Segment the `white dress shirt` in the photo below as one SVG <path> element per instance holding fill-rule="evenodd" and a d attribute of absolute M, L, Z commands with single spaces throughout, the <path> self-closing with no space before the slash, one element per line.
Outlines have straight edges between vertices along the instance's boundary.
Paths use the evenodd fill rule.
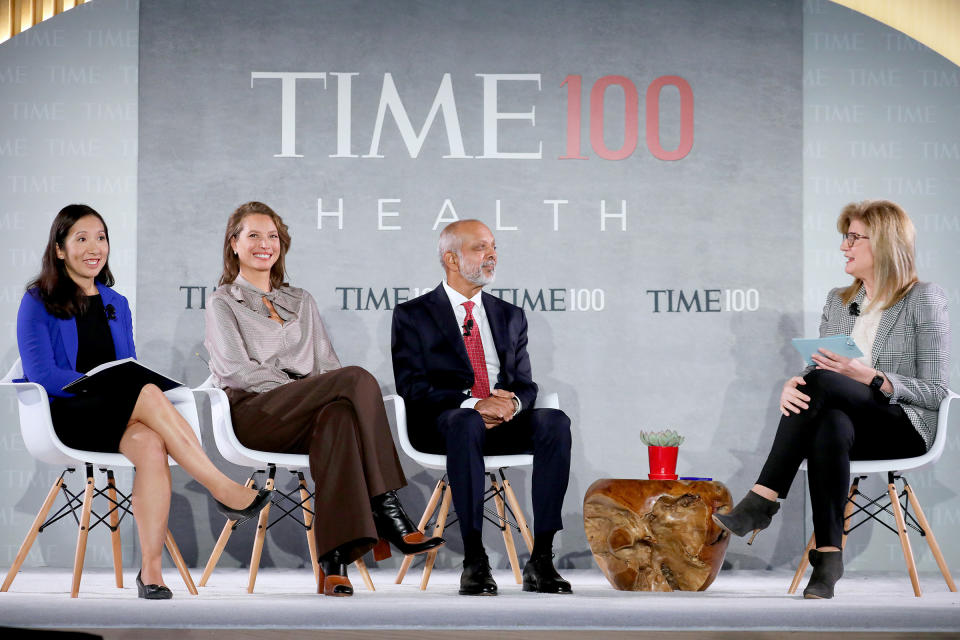
<path fill-rule="evenodd" d="M 473 330 L 478 330 L 480 335 L 483 348 L 490 390 L 494 389 L 498 379 L 500 368 L 500 364 L 493 336 L 485 312 L 482 302 L 482 290 L 469 300 L 475 303 L 472 312 L 474 320 Z M 442 283 L 452 306 L 461 334 L 463 333 L 463 326 L 466 319 L 466 308 L 462 305 L 469 299 L 443 281 Z M 461 403 L 461 408 L 474 408 L 481 398 L 470 397 Z M 471 389 L 466 389 L 464 393 L 469 393 Z M 519 399 L 517 399 L 518 407 L 517 412 L 519 412 Z"/>

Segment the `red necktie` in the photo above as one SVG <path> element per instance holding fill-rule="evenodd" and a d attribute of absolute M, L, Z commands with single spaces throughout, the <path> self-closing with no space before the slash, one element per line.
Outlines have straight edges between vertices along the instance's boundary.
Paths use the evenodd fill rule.
<path fill-rule="evenodd" d="M 464 325 L 464 340 L 469 359 L 475 375 L 475 382 L 471 389 L 472 397 L 484 399 L 490 396 L 489 380 L 485 360 L 485 356 L 479 329 L 471 313 L 475 303 L 469 300 L 463 304 L 466 310 L 466 315 Z"/>

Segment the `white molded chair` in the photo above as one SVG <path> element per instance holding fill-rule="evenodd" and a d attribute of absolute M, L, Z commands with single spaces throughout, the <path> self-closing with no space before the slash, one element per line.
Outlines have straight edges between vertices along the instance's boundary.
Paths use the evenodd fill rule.
<path fill-rule="evenodd" d="M 59 440 L 52 424 L 48 394 L 40 384 L 31 382 L 13 382 L 23 376 L 21 361 L 17 360 L 0 382 L 0 388 L 12 388 L 16 390 L 21 434 L 28 452 L 36 459 L 47 464 L 66 466 L 65 470 L 54 483 L 34 520 L 0 589 L 3 593 L 9 589 L 39 532 L 68 514 L 72 514 L 76 520 L 76 509 L 81 510 L 71 592 L 72 599 L 78 596 L 89 530 L 105 522 L 111 531 L 116 587 L 122 588 L 122 560 L 119 524 L 123 517 L 130 513 L 130 496 L 116 489 L 113 468 L 133 468 L 133 463 L 122 454 L 80 450 L 68 447 Z M 200 438 L 199 422 L 194 399 L 189 389 L 181 387 L 165 393 Z M 188 569 L 169 529 L 166 535 L 165 545 L 190 593 L 194 595 L 198 593 Z M 84 466 L 86 471 L 85 489 L 82 498 L 69 490 L 65 481 L 66 473 L 73 473 L 78 466 Z M 94 512 L 92 507 L 94 495 L 106 497 L 109 509 L 103 516 Z M 66 504 L 47 521 L 47 517 L 60 491 L 64 494 Z M 106 475 L 106 485 L 102 489 L 96 487 L 93 472 L 95 466 Z M 170 465 L 177 464 L 169 458 Z M 95 523 L 89 524 L 92 516 Z"/>
<path fill-rule="evenodd" d="M 484 456 L 484 464 L 490 483 L 484 502 L 494 499 L 497 511 L 495 517 L 487 508 L 485 517 L 493 522 L 502 532 L 507 553 L 517 584 L 522 582 L 521 572 L 511 529 L 516 529 L 521 535 L 529 552 L 533 552 L 533 538 L 515 494 L 505 474 L 505 470 L 512 467 L 533 466 L 533 454 L 506 455 Z M 399 395 L 390 395 L 383 399 L 393 403 L 400 446 L 406 455 L 425 468 L 444 471 L 427 504 L 417 528 L 423 532 L 440 504 L 432 536 L 441 536 L 447 523 L 452 495 L 446 476 L 446 455 L 425 453 L 414 448 L 409 438 L 404 400 Z M 439 548 L 427 553 L 420 585 L 421 591 L 426 589 Z M 540 394 L 535 404 L 536 408 L 560 408 L 557 393 Z M 395 582 L 401 584 L 414 557 L 407 555 L 402 564 Z M 513 517 L 514 521 L 509 520 L 507 512 Z"/>
<path fill-rule="evenodd" d="M 960 396 L 949 389 L 939 408 L 937 431 L 933 445 L 927 453 L 919 457 L 883 460 L 860 460 L 851 462 L 850 472 L 853 479 L 845 508 L 842 546 L 845 547 L 848 534 L 854 529 L 873 519 L 898 534 L 915 597 L 921 597 L 921 593 L 916 566 L 906 528 L 912 528 L 925 538 L 950 591 L 957 592 L 956 586 L 931 528 L 924 514 L 919 501 L 902 473 L 935 464 L 943 453 L 947 438 L 949 409 L 951 400 Z M 859 491 L 859 482 L 872 473 L 886 473 L 888 479 L 887 494 L 872 499 Z M 816 546 L 815 537 L 812 533 L 788 591 L 792 595 L 797 589 L 809 562 L 807 553 Z M 894 516 L 895 529 L 879 518 L 884 513 Z M 863 519 L 851 526 L 851 519 L 858 514 L 864 514 Z M 896 484 L 898 479 L 903 483 L 903 489 L 898 491 Z M 799 469 L 806 471 L 808 466 L 805 460 Z M 858 504 L 857 497 L 862 497 L 865 502 Z M 909 510 L 911 505 L 916 513 L 915 517 Z M 879 504 L 882 499 L 887 499 L 886 504 Z"/>
<path fill-rule="evenodd" d="M 266 530 L 284 518 L 291 518 L 305 529 L 315 580 L 319 581 L 319 570 L 316 543 L 312 531 L 314 516 L 312 504 L 314 492 L 308 489 L 303 471 L 309 469 L 309 456 L 305 454 L 296 454 L 261 451 L 248 448 L 237 439 L 232 423 L 229 401 L 224 391 L 213 386 L 212 376 L 193 391 L 206 394 L 210 400 L 212 424 L 216 446 L 222 456 L 234 464 L 254 469 L 246 484 L 253 487 L 257 475 L 266 474 L 265 488 L 274 490 L 273 502 L 283 513 L 274 523 L 269 523 L 270 502 L 261 510 L 251 558 L 247 592 L 253 592 L 261 556 Z M 223 551 L 233 530 L 239 523 L 229 519 L 225 524 L 198 585 L 205 586 Z M 287 469 L 298 478 L 299 501 L 291 492 L 285 493 L 276 489 L 275 478 L 278 467 Z M 366 586 L 371 591 L 375 590 L 364 561 L 359 558 L 354 562 Z M 302 520 L 294 514 L 297 508 L 302 509 Z M 293 504 L 289 510 L 281 505 L 285 502 Z"/>

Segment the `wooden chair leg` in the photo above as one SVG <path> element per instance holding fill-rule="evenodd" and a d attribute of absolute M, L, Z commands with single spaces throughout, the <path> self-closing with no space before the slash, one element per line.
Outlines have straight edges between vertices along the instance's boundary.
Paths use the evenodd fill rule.
<path fill-rule="evenodd" d="M 80 582 L 83 568 L 92 506 L 92 501 L 94 490 L 94 482 L 92 466 L 87 464 L 87 476 L 82 509 L 78 532 L 71 592 L 71 598 L 78 598 Z"/>
<path fill-rule="evenodd" d="M 64 483 L 62 476 L 55 481 L 29 529 L 14 561 L 8 572 L 2 585 L 0 592 L 4 592 L 8 590 L 26 558 L 55 500 Z"/>
<path fill-rule="evenodd" d="M 494 475 L 490 473 L 490 482 L 494 493 L 493 495 L 498 515 L 501 521 L 500 525 L 507 553 L 514 575 L 517 584 L 522 584 L 522 578 L 515 546 L 510 525 L 507 521 L 503 498 L 501 496 L 501 489 Z"/>
<path fill-rule="evenodd" d="M 319 574 L 318 555 L 315 536 L 312 528 L 314 518 L 312 501 L 302 472 L 297 472 L 299 484 L 299 492 L 302 504 L 302 511 L 308 548 L 312 566 L 316 581 L 319 587 Z"/>
<path fill-rule="evenodd" d="M 812 533 L 804 550 L 790 586 L 788 590 L 788 594 L 794 594 L 798 587 L 809 564 L 809 551 L 815 547 L 815 535 Z"/>
<path fill-rule="evenodd" d="M 441 536 L 443 532 L 451 503 L 452 489 L 448 484 L 445 489 L 441 504 L 437 522 L 433 534 L 435 536 Z M 425 562 L 420 585 L 420 590 L 426 590 L 438 550 L 437 548 L 429 551 Z"/>
<path fill-rule="evenodd" d="M 215 546 L 209 558 L 199 583 L 201 587 L 206 586 L 208 580 L 220 558 L 231 535 L 236 521 L 232 520 L 227 520 Z M 252 475 L 247 481 L 245 487 L 251 487 L 254 481 Z"/>
<path fill-rule="evenodd" d="M 122 549 L 119 528 L 119 506 L 117 500 L 117 495 L 114 474 L 112 470 L 107 470 L 107 493 L 110 503 L 110 513 L 109 518 L 111 533 L 113 560 L 113 564 L 115 572 L 115 580 L 117 588 L 123 588 L 122 562 Z"/>
<path fill-rule="evenodd" d="M 425 527 L 429 520 L 439 501 L 444 483 L 443 478 L 437 483 L 425 508 L 417 528 L 425 534 Z M 397 576 L 395 580 L 395 584 L 401 584 L 413 560 L 414 556 L 408 555 L 404 557 Z"/>
<path fill-rule="evenodd" d="M 198 591 L 193 580 L 180 551 L 170 530 L 168 528 L 165 538 L 165 545 L 189 592 L 193 595 L 198 595 Z"/>
<path fill-rule="evenodd" d="M 227 543 L 231 535 L 235 521 L 233 520 L 227 520 L 223 528 L 216 544 L 209 558 L 198 586 L 205 587 L 212 572 L 218 562 Z"/>
<path fill-rule="evenodd" d="M 902 549 L 915 596 L 919 598 L 922 594 L 919 583 L 916 566 L 914 560 L 911 547 L 907 533 L 904 517 L 901 508 L 895 482 L 891 476 L 888 486 L 888 492 L 895 518 Z"/>
<path fill-rule="evenodd" d="M 513 512 L 520 530 L 523 539 L 527 547 L 528 552 L 532 553 L 534 541 L 533 537 L 517 498 L 508 479 L 501 471 L 501 477 L 502 483 L 508 504 Z"/>
<path fill-rule="evenodd" d="M 913 507 L 918 521 L 920 525 L 923 529 L 929 546 L 933 555 L 950 591 L 956 592 L 957 588 L 938 544 L 918 500 L 915 495 L 910 485 L 905 483 L 905 488 L 910 503 Z"/>
<path fill-rule="evenodd" d="M 259 515 L 257 531 L 252 552 L 247 592 L 253 593 L 263 547 L 271 504 L 269 501 L 262 510 Z M 273 490 L 275 482 L 273 477 L 269 477 L 264 485 L 267 490 Z"/>
<path fill-rule="evenodd" d="M 359 558 L 353 563 L 360 573 L 366 588 L 370 591 L 375 591 L 374 584 L 369 574 L 366 564 L 362 558 Z"/>

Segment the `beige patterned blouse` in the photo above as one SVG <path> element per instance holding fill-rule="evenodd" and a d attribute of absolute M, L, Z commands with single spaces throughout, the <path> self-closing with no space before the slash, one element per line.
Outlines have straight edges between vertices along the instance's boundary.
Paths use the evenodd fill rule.
<path fill-rule="evenodd" d="M 206 311 L 205 346 L 210 356 L 209 366 L 217 386 L 255 392 L 265 392 L 298 378 L 319 374 L 341 367 L 340 363 L 327 334 L 314 299 L 307 291 L 293 287 L 281 287 L 266 294 L 240 276 L 232 283 L 220 286 L 211 294 Z M 270 310 L 263 301 L 264 297 L 270 301 L 283 323 L 270 319 Z"/>

